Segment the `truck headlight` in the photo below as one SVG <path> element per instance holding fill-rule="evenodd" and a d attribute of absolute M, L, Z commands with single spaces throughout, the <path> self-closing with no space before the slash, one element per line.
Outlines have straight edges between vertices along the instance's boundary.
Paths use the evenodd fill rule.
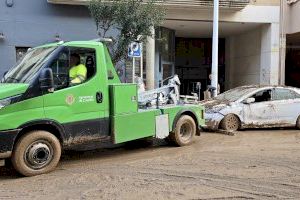
<path fill-rule="evenodd" d="M 10 104 L 15 102 L 19 100 L 17 99 L 19 99 L 21 95 L 16 95 L 18 96 L 14 96 L 6 98 L 0 100 L 0 109 L 6 106 L 10 105 Z"/>

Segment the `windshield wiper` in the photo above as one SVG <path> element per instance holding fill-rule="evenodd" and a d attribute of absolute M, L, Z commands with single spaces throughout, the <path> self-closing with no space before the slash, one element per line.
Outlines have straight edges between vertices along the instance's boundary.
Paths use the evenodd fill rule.
<path fill-rule="evenodd" d="M 12 77 L 7 77 L 1 82 L 3 83 L 7 81 L 8 79 L 15 80 L 17 82 L 21 81 L 20 80 L 16 78 Z"/>

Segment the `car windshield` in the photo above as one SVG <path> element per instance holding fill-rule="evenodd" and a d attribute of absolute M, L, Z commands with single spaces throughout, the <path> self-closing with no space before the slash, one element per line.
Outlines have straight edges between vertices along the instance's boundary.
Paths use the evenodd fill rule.
<path fill-rule="evenodd" d="M 227 91 L 223 93 L 218 95 L 218 96 L 212 99 L 220 100 L 224 100 L 232 102 L 236 101 L 243 96 L 252 92 L 256 90 L 257 88 L 252 87 L 250 88 L 242 87 L 238 87 Z"/>
<path fill-rule="evenodd" d="M 57 48 L 55 47 L 45 47 L 41 48 L 33 49 L 27 52 L 18 64 L 9 70 L 4 76 L 1 81 L 1 83 L 29 83 L 48 59 L 50 54 Z"/>

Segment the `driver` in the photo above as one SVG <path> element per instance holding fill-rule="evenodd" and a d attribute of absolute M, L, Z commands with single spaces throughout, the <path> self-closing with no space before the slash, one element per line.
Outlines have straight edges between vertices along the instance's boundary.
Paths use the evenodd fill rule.
<path fill-rule="evenodd" d="M 70 63 L 71 69 L 69 71 L 70 84 L 74 85 L 75 84 L 79 84 L 83 83 L 86 79 L 87 75 L 87 70 L 86 66 L 80 63 L 80 58 L 79 54 L 75 53 L 72 53 L 70 59 Z"/>

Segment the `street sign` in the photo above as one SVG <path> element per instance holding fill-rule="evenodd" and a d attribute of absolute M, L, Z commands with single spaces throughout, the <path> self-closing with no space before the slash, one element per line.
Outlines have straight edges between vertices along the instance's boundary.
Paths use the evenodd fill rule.
<path fill-rule="evenodd" d="M 131 57 L 141 57 L 142 51 L 142 47 L 141 43 L 137 42 L 133 42 L 129 45 L 128 50 L 128 56 Z"/>

